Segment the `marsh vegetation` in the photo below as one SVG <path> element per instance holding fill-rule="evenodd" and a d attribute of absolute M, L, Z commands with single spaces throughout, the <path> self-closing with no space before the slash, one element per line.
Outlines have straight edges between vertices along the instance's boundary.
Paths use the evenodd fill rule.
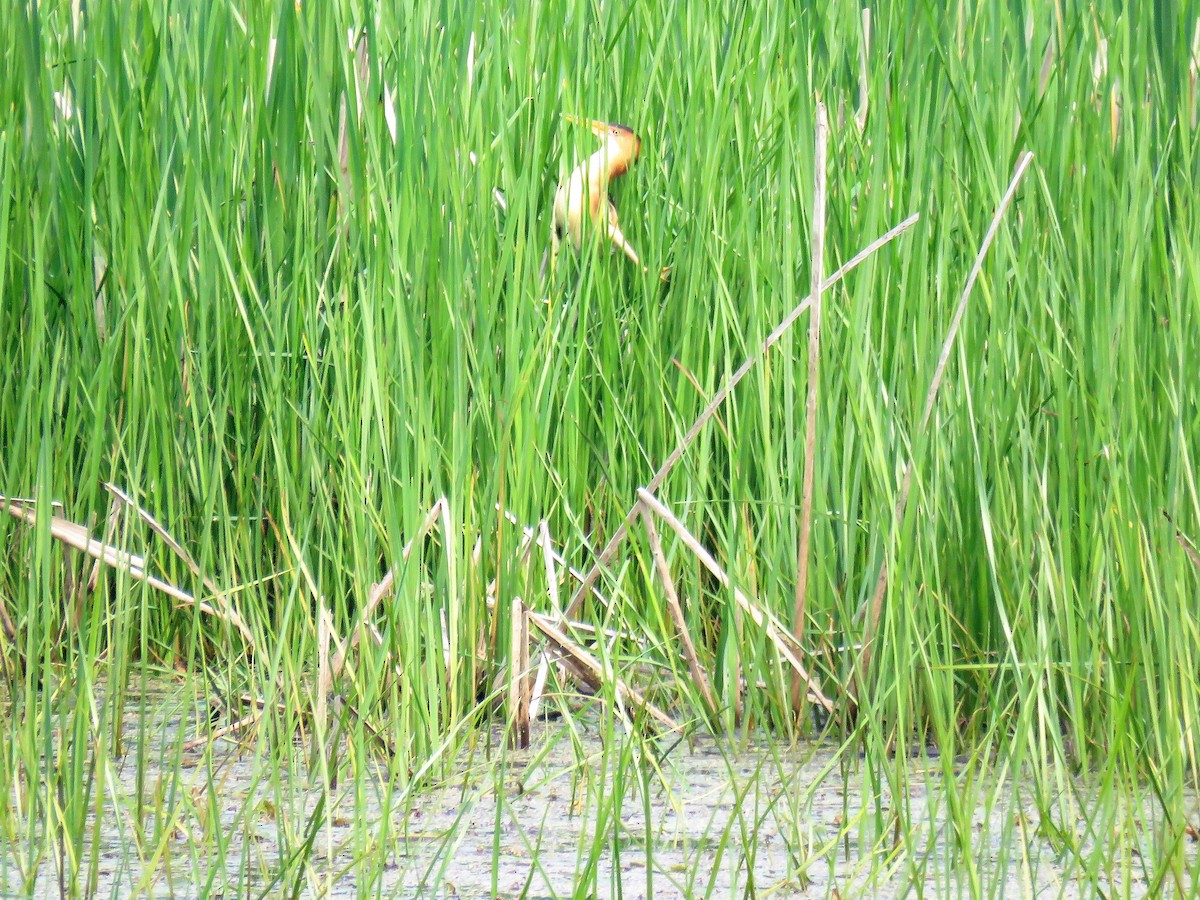
<path fill-rule="evenodd" d="M 0 892 L 68 895 L 516 895 L 937 894 L 1187 895 L 1195 881 L 1200 558 L 1200 397 L 1199 18 L 1192 4 L 1160 4 L 1140 18 L 1118 4 L 900 4 L 887 7 L 663 3 L 402 3 L 377 11 L 342 2 L 257 4 L 17 3 L 0 32 L 0 570 Z M 642 154 L 612 193 L 646 273 L 592 240 L 540 280 L 556 183 L 596 146 L 563 113 L 631 123 Z M 469 878 L 447 862 L 473 852 Z"/>

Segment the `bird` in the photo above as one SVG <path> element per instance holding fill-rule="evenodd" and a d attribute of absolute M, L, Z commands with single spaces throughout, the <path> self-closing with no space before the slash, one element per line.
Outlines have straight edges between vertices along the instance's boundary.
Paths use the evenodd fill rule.
<path fill-rule="evenodd" d="M 582 246 L 585 215 L 602 234 L 634 264 L 641 266 L 641 260 L 621 230 L 616 208 L 609 196 L 609 185 L 617 178 L 627 172 L 640 155 L 642 138 L 627 125 L 564 114 L 563 118 L 569 122 L 587 126 L 602 142 L 601 148 L 572 170 L 558 186 L 554 198 L 551 232 L 550 269 L 553 278 L 562 244 L 568 238 L 577 252 Z M 660 275 L 665 282 L 668 269 L 663 269 Z M 541 275 L 545 274 L 545 256 Z"/>

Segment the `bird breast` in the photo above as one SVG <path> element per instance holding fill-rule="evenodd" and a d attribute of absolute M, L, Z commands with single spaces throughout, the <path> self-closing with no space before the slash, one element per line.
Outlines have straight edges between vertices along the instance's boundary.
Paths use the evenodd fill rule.
<path fill-rule="evenodd" d="M 597 154 L 584 165 L 577 168 L 557 189 L 554 204 L 554 220 L 556 225 L 567 232 L 575 248 L 580 250 L 582 243 L 582 220 L 585 212 L 592 221 L 596 221 L 606 202 L 606 187 L 603 172 L 595 169 L 591 164 Z"/>

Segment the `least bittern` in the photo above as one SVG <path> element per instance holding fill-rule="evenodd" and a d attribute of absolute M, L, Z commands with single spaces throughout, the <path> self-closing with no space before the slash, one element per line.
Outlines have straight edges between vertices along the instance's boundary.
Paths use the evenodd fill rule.
<path fill-rule="evenodd" d="M 627 171 L 640 155 L 641 139 L 629 126 L 563 115 L 568 122 L 587 125 L 602 142 L 601 148 L 573 170 L 557 188 L 553 207 L 550 260 L 552 278 L 556 267 L 558 254 L 563 241 L 568 238 L 577 252 L 583 245 L 583 221 L 585 213 L 595 227 L 636 265 L 641 265 L 639 257 L 620 229 L 616 208 L 608 195 L 609 184 Z M 664 281 L 667 269 L 662 274 Z"/>

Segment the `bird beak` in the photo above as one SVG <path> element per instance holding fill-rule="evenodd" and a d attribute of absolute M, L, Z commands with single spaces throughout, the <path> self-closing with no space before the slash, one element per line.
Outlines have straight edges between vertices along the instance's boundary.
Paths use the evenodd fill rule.
<path fill-rule="evenodd" d="M 568 122 L 573 124 L 586 126 L 598 137 L 603 137 L 605 132 L 609 126 L 608 123 L 597 120 L 584 118 L 569 114 L 563 113 L 562 118 Z"/>

